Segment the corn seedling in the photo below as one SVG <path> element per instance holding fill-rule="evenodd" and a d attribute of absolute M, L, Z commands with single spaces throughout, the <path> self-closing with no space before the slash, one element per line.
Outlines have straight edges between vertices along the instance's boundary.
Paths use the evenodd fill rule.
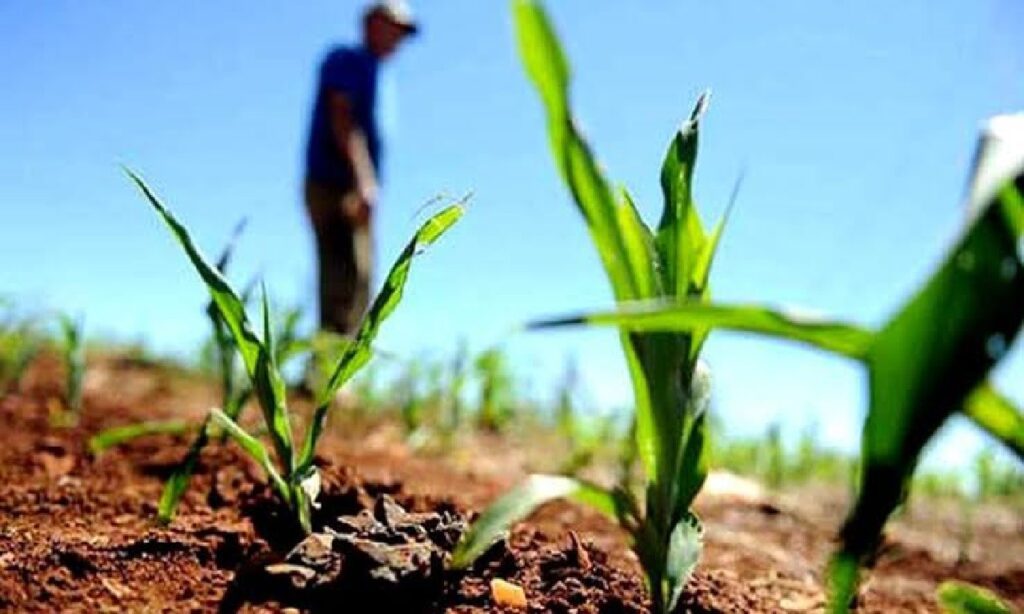
<path fill-rule="evenodd" d="M 558 387 L 555 412 L 556 429 L 563 437 L 571 443 L 575 440 L 579 430 L 574 399 L 578 380 L 578 374 L 575 362 L 570 359 L 566 364 L 562 379 Z"/>
<path fill-rule="evenodd" d="M 465 340 L 461 340 L 449 365 L 447 389 L 444 400 L 445 406 L 442 421 L 442 435 L 447 445 L 455 434 L 462 428 L 464 419 L 464 401 L 463 396 L 467 378 L 468 349 Z"/>
<path fill-rule="evenodd" d="M 25 371 L 42 346 L 42 340 L 35 328 L 34 322 L 29 318 L 18 316 L 12 303 L 5 299 L 0 299 L 0 309 L 3 309 L 3 316 L 0 320 L 0 391 L 6 390 L 10 386 L 17 384 Z"/>
<path fill-rule="evenodd" d="M 602 418 L 589 418 L 580 415 L 575 399 L 578 385 L 578 372 L 574 361 L 569 360 L 566 365 L 562 380 L 558 386 L 555 410 L 555 429 L 565 443 L 569 452 L 568 456 L 562 463 L 558 471 L 561 475 L 575 476 L 592 462 L 600 447 L 616 437 L 614 420 L 609 416 Z"/>
<path fill-rule="evenodd" d="M 405 368 L 396 385 L 399 396 L 398 403 L 400 416 L 407 438 L 411 438 L 419 432 L 424 422 L 424 414 L 428 401 L 421 389 L 424 378 L 424 370 L 428 368 L 425 362 L 420 360 L 412 360 Z"/>
<path fill-rule="evenodd" d="M 712 326 L 769 335 L 806 343 L 860 361 L 867 367 L 869 408 L 863 428 L 860 477 L 857 499 L 840 533 L 840 548 L 830 563 L 831 610 L 846 612 L 857 590 L 860 564 L 875 551 L 881 531 L 890 515 L 902 502 L 923 447 L 953 413 L 960 411 L 1024 459 L 1024 418 L 1012 402 L 985 381 L 991 369 L 1006 355 L 1024 321 L 1024 115 L 994 118 L 982 143 L 1000 142 L 1011 144 L 997 155 L 981 149 L 968 206 L 970 216 L 960 237 L 933 274 L 905 304 L 877 331 L 842 323 L 815 320 L 759 306 L 706 305 L 695 302 L 632 305 L 615 312 L 586 314 L 542 322 L 539 326 L 583 324 L 615 326 L 631 332 L 705 331 Z"/>
<path fill-rule="evenodd" d="M 83 323 L 81 318 L 76 319 L 66 314 L 60 314 L 59 319 L 61 334 L 61 352 L 64 360 L 65 372 L 65 418 L 73 422 L 77 421 L 81 414 L 82 402 L 82 387 L 85 369 L 85 358 L 83 338 Z"/>
<path fill-rule="evenodd" d="M 504 354 L 497 347 L 485 351 L 477 356 L 474 366 L 480 387 L 479 406 L 477 414 L 477 421 L 480 428 L 493 432 L 501 432 L 509 423 L 513 415 L 513 379 Z"/>
<path fill-rule="evenodd" d="M 274 492 L 293 514 L 297 524 L 305 532 L 310 532 L 312 508 L 319 493 L 320 477 L 314 463 L 315 451 L 336 393 L 372 356 L 372 343 L 383 321 L 389 317 L 400 301 L 414 257 L 437 239 L 463 215 L 462 203 L 445 207 L 422 225 L 394 263 L 357 332 L 338 360 L 327 383 L 319 392 L 310 422 L 302 439 L 296 439 L 292 432 L 292 417 L 288 409 L 285 385 L 277 364 L 277 345 L 273 333 L 266 292 L 263 293 L 262 336 L 257 335 L 240 298 L 221 274 L 203 256 L 184 227 L 137 175 L 128 170 L 129 175 L 176 239 L 207 288 L 238 350 L 263 416 L 273 450 L 273 456 L 266 446 L 220 409 L 211 410 L 207 421 L 217 425 L 263 468 Z M 159 506 L 161 519 L 169 519 L 188 483 L 166 489 Z M 206 434 L 206 424 L 200 432 Z"/>
<path fill-rule="evenodd" d="M 569 497 L 597 506 L 620 522 L 630 536 L 632 546 L 644 568 L 655 613 L 671 612 L 696 564 L 702 545 L 702 526 L 689 507 L 705 481 L 708 465 L 707 410 L 710 378 L 699 358 L 707 330 L 667 334 L 623 333 L 620 338 L 634 388 L 636 449 L 646 480 L 642 504 L 624 484 L 611 491 L 568 477 L 534 476 L 492 505 L 463 539 L 454 556 L 455 566 L 466 566 L 509 527 L 539 505 L 554 498 Z M 657 298 L 707 300 L 709 273 L 723 225 L 706 230 L 696 209 L 691 190 L 700 121 L 708 103 L 708 95 L 701 95 L 690 117 L 672 139 L 660 171 L 664 205 L 661 221 L 653 232 L 642 220 L 627 190 L 613 190 L 576 126 L 569 106 L 569 67 L 542 5 L 532 0 L 516 0 L 513 5 L 521 57 L 546 109 L 549 138 L 556 165 L 588 227 L 617 301 L 630 301 Z"/>

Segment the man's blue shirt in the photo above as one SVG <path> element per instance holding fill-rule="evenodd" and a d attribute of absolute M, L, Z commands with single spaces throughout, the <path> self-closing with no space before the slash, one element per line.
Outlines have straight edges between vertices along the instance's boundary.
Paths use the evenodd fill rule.
<path fill-rule="evenodd" d="M 306 166 L 307 179 L 341 187 L 349 187 L 353 184 L 352 169 L 339 149 L 331 126 L 329 97 L 332 92 L 343 93 L 351 104 L 355 121 L 365 135 L 370 156 L 378 173 L 380 168 L 381 146 L 375 114 L 377 91 L 378 60 L 370 51 L 362 47 L 336 47 L 328 53 L 321 64 L 307 147 Z"/>

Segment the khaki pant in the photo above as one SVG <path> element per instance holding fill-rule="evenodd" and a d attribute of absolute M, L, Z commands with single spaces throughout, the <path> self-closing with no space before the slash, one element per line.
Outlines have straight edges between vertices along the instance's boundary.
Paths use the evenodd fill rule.
<path fill-rule="evenodd" d="M 354 334 L 369 303 L 372 272 L 372 240 L 370 226 L 353 227 L 342 213 L 342 201 L 347 193 L 346 189 L 315 182 L 307 179 L 305 185 L 305 199 L 307 210 L 316 240 L 319 277 L 319 303 L 321 328 L 343 334 Z"/>

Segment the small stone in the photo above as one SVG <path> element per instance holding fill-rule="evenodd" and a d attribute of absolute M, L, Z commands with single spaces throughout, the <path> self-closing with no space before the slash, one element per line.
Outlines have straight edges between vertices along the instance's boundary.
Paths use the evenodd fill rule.
<path fill-rule="evenodd" d="M 823 605 L 821 599 L 813 596 L 805 595 L 794 595 L 780 599 L 779 607 L 788 612 L 806 612 L 817 609 Z"/>
<path fill-rule="evenodd" d="M 490 584 L 492 597 L 496 605 L 523 609 L 527 608 L 527 601 L 524 589 L 519 585 L 500 579 L 493 579 Z"/>
<path fill-rule="evenodd" d="M 306 587 L 317 575 L 315 570 L 299 565 L 284 563 L 267 565 L 265 568 L 266 573 L 272 576 L 287 578 L 294 587 L 300 589 Z"/>

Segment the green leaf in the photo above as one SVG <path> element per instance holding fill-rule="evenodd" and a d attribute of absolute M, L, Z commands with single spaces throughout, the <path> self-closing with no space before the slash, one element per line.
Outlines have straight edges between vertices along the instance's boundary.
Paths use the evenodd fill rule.
<path fill-rule="evenodd" d="M 722 235 L 727 224 L 741 188 L 744 176 L 742 173 L 736 180 L 725 212 L 701 248 L 691 275 L 689 295 L 709 302 L 711 297 L 709 280 L 711 271 Z M 710 331 L 707 327 L 693 331 L 690 346 L 690 361 L 695 362 L 698 358 Z"/>
<path fill-rule="evenodd" d="M 161 434 L 181 435 L 188 431 L 190 427 L 189 423 L 179 420 L 145 422 L 109 428 L 94 436 L 89 439 L 89 450 L 94 455 L 98 455 L 110 448 L 140 437 Z"/>
<path fill-rule="evenodd" d="M 460 569 L 468 567 L 482 554 L 496 542 L 502 538 L 513 525 L 529 516 L 539 506 L 555 499 L 568 498 L 589 505 L 614 518 L 618 515 L 621 505 L 615 495 L 598 487 L 579 480 L 563 476 L 541 475 L 531 475 L 522 484 L 505 494 L 487 508 L 460 540 L 452 555 L 451 568 Z"/>
<path fill-rule="evenodd" d="M 209 290 L 211 297 L 220 310 L 224 320 L 231 331 L 250 376 L 255 372 L 257 358 L 260 352 L 261 344 L 251 327 L 246 316 L 243 302 L 238 297 L 227 281 L 207 260 L 193 241 L 187 230 L 172 214 L 139 176 L 129 169 L 124 170 L 163 220 L 186 253 L 189 259 Z"/>
<path fill-rule="evenodd" d="M 656 273 L 654 265 L 658 260 L 653 234 L 640 217 L 633 199 L 626 189 L 622 187 L 616 210 L 616 222 L 621 233 L 625 256 L 637 296 L 655 296 L 662 293 L 661 282 Z"/>
<path fill-rule="evenodd" d="M 181 499 L 188 487 L 189 482 L 209 437 L 208 430 L 211 419 L 209 414 L 204 420 L 196 436 L 182 461 L 168 479 L 164 486 L 158 506 L 158 520 L 163 524 L 167 524 L 172 520 Z"/>
<path fill-rule="evenodd" d="M 699 97 L 690 117 L 677 132 L 669 146 L 661 169 L 661 183 L 664 205 L 655 243 L 662 262 L 663 283 L 669 294 L 681 298 L 689 295 L 698 260 L 705 249 L 707 238 L 692 198 L 692 176 L 696 160 L 700 120 L 706 111 L 710 95 L 707 91 Z"/>
<path fill-rule="evenodd" d="M 1020 207 L 1004 192 L 976 209 L 978 214 L 936 272 L 878 333 L 868 355 L 870 405 L 863 432 L 862 451 L 863 471 L 859 498 L 842 531 L 843 550 L 861 558 L 870 554 L 888 517 L 903 499 L 904 489 L 924 446 L 951 414 L 963 407 L 968 395 L 985 380 L 991 368 L 1005 355 L 1024 321 L 1024 281 L 1018 249 L 1019 231 L 1014 228 L 1006 209 Z M 1024 186 L 1024 173 L 1015 179 Z"/>
<path fill-rule="evenodd" d="M 561 176 L 571 191 L 575 203 L 584 217 L 617 299 L 639 298 L 643 295 L 630 269 L 631 258 L 627 244 L 635 241 L 637 228 L 633 222 L 639 220 L 628 201 L 616 202 L 609 184 L 572 118 L 569 101 L 569 67 L 548 16 L 540 4 L 530 0 L 517 0 L 513 3 L 517 38 L 521 57 L 527 73 L 535 86 L 545 107 L 551 149 Z M 620 224 L 624 221 L 628 227 L 625 232 Z M 628 232 L 632 237 L 623 237 Z"/>
<path fill-rule="evenodd" d="M 527 325 L 534 329 L 578 325 L 615 326 L 631 332 L 685 332 L 707 327 L 755 333 L 799 342 L 857 359 L 865 359 L 874 337 L 869 331 L 857 326 L 764 307 L 748 305 L 709 304 L 700 302 L 645 301 L 621 305 L 620 311 L 588 313 L 535 321 Z"/>
<path fill-rule="evenodd" d="M 265 346 L 255 334 L 246 314 L 243 302 L 218 270 L 209 264 L 192 239 L 188 231 L 161 202 L 141 178 L 129 169 L 124 169 L 163 220 L 185 252 L 193 266 L 204 282 L 230 331 L 252 381 L 267 423 L 276 452 L 286 474 L 291 473 L 293 462 L 293 448 L 284 399 L 284 384 Z"/>
<path fill-rule="evenodd" d="M 327 385 L 318 396 L 317 404 L 298 459 L 297 467 L 300 472 L 310 467 L 314 457 L 316 444 L 322 432 L 326 418 L 335 394 L 372 357 L 372 345 L 381 325 L 393 312 L 401 300 L 413 259 L 442 235 L 464 215 L 464 203 L 458 203 L 445 208 L 426 221 L 419 229 L 393 264 L 382 287 L 363 319 L 352 343 L 347 344 L 330 377 Z"/>
<path fill-rule="evenodd" d="M 988 185 L 975 186 L 968 208 L 972 215 L 961 237 L 933 275 L 878 333 L 868 355 L 870 405 L 862 434 L 862 474 L 858 498 L 840 533 L 840 556 L 859 561 L 872 554 L 887 519 L 902 500 L 922 449 L 952 413 L 964 407 L 969 395 L 983 383 L 991 369 L 1007 353 L 1024 321 L 1024 268 L 1021 261 L 1021 243 L 1024 233 L 1024 159 L 1019 158 L 1009 178 L 987 177 Z"/>
<path fill-rule="evenodd" d="M 698 517 L 688 512 L 674 527 L 670 536 L 666 565 L 666 577 L 668 592 L 667 611 L 671 612 L 675 610 L 684 588 L 697 565 L 703 545 L 703 527 Z"/>
<path fill-rule="evenodd" d="M 708 435 L 708 426 L 707 413 L 703 412 L 694 419 L 684 438 L 684 445 L 678 469 L 676 473 L 676 484 L 673 516 L 677 518 L 685 518 L 690 506 L 705 482 L 710 466 L 710 443 Z"/>
<path fill-rule="evenodd" d="M 68 410 L 74 414 L 78 414 L 81 412 L 85 358 L 82 334 L 83 325 L 81 319 L 75 319 L 65 314 L 59 314 L 59 320 L 63 337 L 63 350 L 66 371 L 65 380 L 65 391 Z"/>
<path fill-rule="evenodd" d="M 1009 606 L 1001 601 L 993 592 L 967 583 L 949 580 L 942 583 L 937 590 L 937 599 L 942 610 L 947 614 L 1010 614 L 1011 610 Z"/>
<path fill-rule="evenodd" d="M 1006 445 L 1020 460 L 1024 461 L 1024 416 L 1011 400 L 987 383 L 977 388 L 968 396 L 963 411 L 976 425 Z"/>
<path fill-rule="evenodd" d="M 211 409 L 210 416 L 215 423 L 226 431 L 231 438 L 250 456 L 262 467 L 270 480 L 272 485 L 282 500 L 292 506 L 294 501 L 291 490 L 285 481 L 277 471 L 265 446 L 258 440 L 243 430 L 235 421 L 231 419 L 219 409 Z"/>

